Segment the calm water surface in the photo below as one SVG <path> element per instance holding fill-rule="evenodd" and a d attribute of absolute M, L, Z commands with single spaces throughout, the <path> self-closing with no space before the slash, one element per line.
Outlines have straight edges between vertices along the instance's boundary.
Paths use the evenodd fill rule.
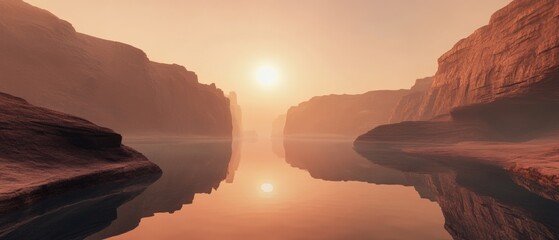
<path fill-rule="evenodd" d="M 444 227 L 444 219 L 440 208 L 435 202 L 420 196 L 405 174 L 373 164 L 353 151 L 350 143 L 337 145 L 342 149 L 336 149 L 338 156 L 329 156 L 320 152 L 321 146 L 302 146 L 294 151 L 288 150 L 286 159 L 279 143 L 274 146 L 268 141 L 236 143 L 230 149 L 227 144 L 213 143 L 136 143 L 130 144 L 161 166 L 164 172 L 163 176 L 138 197 L 118 209 L 118 218 L 106 229 L 90 238 L 98 239 L 128 231 L 111 239 L 361 239 L 452 239 Z M 134 224 L 140 224 L 132 230 Z"/>
<path fill-rule="evenodd" d="M 559 203 L 535 195 L 517 184 L 514 178 L 498 168 L 460 159 L 418 159 L 380 147 L 357 153 L 350 142 L 338 141 L 274 141 L 264 140 L 257 142 L 204 142 L 151 140 L 126 143 L 144 154 L 163 169 L 163 175 L 158 179 L 151 178 L 136 182 L 107 185 L 59 196 L 23 210 L 0 215 L 0 239 L 167 239 L 404 239 L 559 239 Z"/>

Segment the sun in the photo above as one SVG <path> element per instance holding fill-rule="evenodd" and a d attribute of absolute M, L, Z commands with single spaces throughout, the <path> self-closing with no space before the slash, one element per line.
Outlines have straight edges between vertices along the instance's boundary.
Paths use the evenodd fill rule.
<path fill-rule="evenodd" d="M 265 88 L 272 88 L 276 86 L 279 80 L 279 73 L 276 67 L 275 67 L 271 65 L 263 65 L 259 67 L 258 67 L 255 72 L 255 78 L 259 85 Z"/>
<path fill-rule="evenodd" d="M 261 188 L 262 192 L 266 193 L 270 193 L 273 192 L 274 188 L 274 186 L 270 183 L 263 183 L 260 188 Z"/>

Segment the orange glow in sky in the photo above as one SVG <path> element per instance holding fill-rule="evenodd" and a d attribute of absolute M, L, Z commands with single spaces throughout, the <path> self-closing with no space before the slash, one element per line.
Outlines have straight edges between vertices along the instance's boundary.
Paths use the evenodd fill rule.
<path fill-rule="evenodd" d="M 277 68 L 272 65 L 263 65 L 259 67 L 258 67 L 255 72 L 255 78 L 259 84 L 263 87 L 267 89 L 271 89 L 275 87 L 280 79 L 279 73 L 277 69 Z"/>
<path fill-rule="evenodd" d="M 236 91 L 245 116 L 244 123 L 248 130 L 254 129 L 262 133 L 270 129 L 272 120 L 291 106 L 317 95 L 349 93 L 354 94 L 379 89 L 392 89 L 409 88 L 415 79 L 433 75 L 436 71 L 438 57 L 476 29 L 488 23 L 491 13 L 506 5 L 511 0 L 472 0 L 468 1 L 424 0 L 389 1 L 381 0 L 244 0 L 234 1 L 200 0 L 101 0 L 97 1 L 55 0 L 27 0 L 32 4 L 50 11 L 73 24 L 78 31 L 98 37 L 127 43 L 144 50 L 152 60 L 167 63 L 176 63 L 196 72 L 202 83 L 215 83 L 226 92 Z M 272 61 L 274 66 L 268 69 L 257 70 Z M 254 72 L 262 71 L 261 75 L 255 85 Z"/>
<path fill-rule="evenodd" d="M 271 184 L 269 183 L 265 183 L 261 185 L 261 188 L 262 192 L 269 193 L 273 192 L 274 188 L 275 187 Z"/>

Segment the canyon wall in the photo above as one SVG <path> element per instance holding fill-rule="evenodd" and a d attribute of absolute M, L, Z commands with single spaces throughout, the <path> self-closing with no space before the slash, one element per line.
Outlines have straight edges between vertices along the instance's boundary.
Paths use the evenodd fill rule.
<path fill-rule="evenodd" d="M 422 95 L 418 105 L 412 104 L 408 107 L 400 107 L 392 122 L 396 122 L 408 120 L 428 120 L 442 114 L 446 114 L 456 107 L 474 104 L 487 103 L 506 98 L 523 98 L 528 96 L 532 99 L 543 101 L 559 101 L 558 87 L 557 80 L 559 73 L 559 23 L 559 1 L 553 0 L 515 0 L 492 16 L 488 25 L 477 30 L 470 36 L 460 41 L 449 51 L 439 58 L 439 67 L 431 87 L 426 93 Z"/>
<path fill-rule="evenodd" d="M 433 81 L 433 77 L 425 77 L 427 78 L 417 79 L 414 85 L 410 90 L 410 93 L 402 98 L 399 102 L 392 115 L 389 123 L 397 123 L 409 119 L 414 119 L 415 117 L 414 115 L 422 102 L 423 96 L 429 89 L 431 86 Z"/>
<path fill-rule="evenodd" d="M 358 138 L 358 141 L 387 141 L 454 142 L 479 140 L 484 141 L 524 141 L 550 135 L 559 128 L 559 112 L 554 110 L 559 108 L 559 34 L 559 2 L 551 0 L 515 0 L 492 16 L 490 23 L 459 42 L 439 59 L 439 68 L 434 78 L 432 85 L 421 97 L 419 104 L 413 102 L 407 107 L 399 107 L 393 116 L 392 122 L 410 121 L 379 127 Z"/>
<path fill-rule="evenodd" d="M 0 76 L 0 91 L 24 98 L 30 103 L 79 116 L 126 134 L 145 135 L 149 134 L 182 135 L 231 136 L 232 124 L 229 102 L 220 89 L 216 88 L 215 84 L 207 85 L 199 83 L 195 73 L 187 70 L 182 66 L 151 62 L 143 51 L 125 44 L 101 39 L 76 32 L 71 24 L 42 9 L 36 8 L 20 0 L 2 0 L 0 4 Z"/>
<path fill-rule="evenodd" d="M 357 136 L 376 126 L 388 123 L 391 115 L 401 98 L 408 94 L 411 90 L 387 90 L 383 91 L 373 91 L 357 95 L 331 95 L 314 97 L 308 101 L 302 103 L 297 106 L 290 108 L 287 114 L 284 132 L 284 136 L 309 136 L 326 135 L 352 137 Z"/>

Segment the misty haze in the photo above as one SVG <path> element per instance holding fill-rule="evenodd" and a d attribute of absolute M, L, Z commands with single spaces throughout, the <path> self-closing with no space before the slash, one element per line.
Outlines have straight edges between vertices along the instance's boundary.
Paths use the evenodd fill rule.
<path fill-rule="evenodd" d="M 386 1 L 382 0 L 245 0 L 241 1 L 161 0 L 86 1 L 82 0 L 0 0 L 0 240 L 199 239 L 253 240 L 416 239 L 494 240 L 517 239 L 559 239 L 559 0 L 483 0 L 461 1 L 429 0 Z"/>

